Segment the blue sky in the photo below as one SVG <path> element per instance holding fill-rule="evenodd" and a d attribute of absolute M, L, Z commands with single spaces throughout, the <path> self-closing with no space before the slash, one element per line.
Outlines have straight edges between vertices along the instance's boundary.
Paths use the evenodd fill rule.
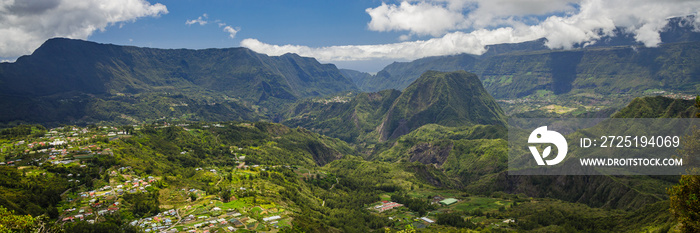
<path fill-rule="evenodd" d="M 220 0 L 209 1 L 171 0 L 159 2 L 167 6 L 169 13 L 160 16 L 140 19 L 132 23 L 117 24 L 106 28 L 104 32 L 97 32 L 88 38 L 92 41 L 120 44 L 165 48 L 218 48 L 239 46 L 242 39 L 249 38 L 256 38 L 266 43 L 277 44 L 294 44 L 318 47 L 325 46 L 355 44 L 377 44 L 395 42 L 400 33 L 396 32 L 378 32 L 366 30 L 370 17 L 364 10 L 382 3 L 375 1 L 325 1 L 321 0 L 305 1 L 242 1 Z M 224 23 L 240 30 L 233 39 L 217 23 Z M 196 19 L 207 13 L 207 18 L 202 18 L 209 23 L 203 25 L 196 24 L 186 25 L 186 21 Z M 153 4 L 159 1 L 150 1 Z"/>
<path fill-rule="evenodd" d="M 38 0 L 30 1 L 0 0 L 0 60 L 11 61 L 22 55 L 30 54 L 47 39 L 54 37 L 65 37 L 112 44 L 162 48 L 185 48 L 196 49 L 209 48 L 246 47 L 260 53 L 277 56 L 289 52 L 315 58 L 324 63 L 334 63 L 340 67 L 375 73 L 392 61 L 408 61 L 424 57 L 466 53 L 479 55 L 487 51 L 489 45 L 504 43 L 516 43 L 544 38 L 548 47 L 554 49 L 570 49 L 576 44 L 593 44 L 602 36 L 611 35 L 616 28 L 624 28 L 647 46 L 656 46 L 661 43 L 659 34 L 666 22 L 666 18 L 700 13 L 700 1 L 672 0 L 663 1 L 651 0 L 432 0 L 378 1 L 374 0 L 344 1 L 300 0 L 296 1 L 254 0 Z M 696 25 L 700 25 L 700 17 L 696 17 Z"/>

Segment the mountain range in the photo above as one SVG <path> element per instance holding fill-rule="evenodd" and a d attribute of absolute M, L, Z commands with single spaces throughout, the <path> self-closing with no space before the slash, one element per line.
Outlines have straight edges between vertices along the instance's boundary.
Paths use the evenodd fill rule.
<path fill-rule="evenodd" d="M 62 122 L 87 123 L 103 121 L 136 122 L 163 117 L 181 117 L 192 120 L 240 119 L 251 120 L 273 118 L 275 112 L 280 111 L 278 106 L 291 103 L 298 99 L 327 95 L 339 92 L 357 90 L 356 86 L 332 64 L 321 64 L 312 58 L 305 58 L 294 54 L 272 57 L 257 53 L 245 48 L 195 50 L 181 49 L 154 49 L 112 45 L 76 40 L 57 38 L 48 40 L 31 55 L 20 57 L 15 63 L 0 63 L 0 92 L 3 97 L 0 106 L 12 110 L 0 114 L 0 121 L 22 120 L 32 122 Z M 121 113 L 114 117 L 113 112 Z"/>
<path fill-rule="evenodd" d="M 55 125 L 64 123 L 87 124 L 105 122 L 124 124 L 154 121 L 160 119 L 203 120 L 264 120 L 280 122 L 295 118 L 289 115 L 290 109 L 309 98 L 320 98 L 342 93 L 376 92 L 389 89 L 404 90 L 430 70 L 448 72 L 462 70 L 476 74 L 489 94 L 499 101 L 546 95 L 562 96 L 576 103 L 596 103 L 610 100 L 621 107 L 634 96 L 650 91 L 692 93 L 700 88 L 700 49 L 700 35 L 690 23 L 694 16 L 671 18 L 661 34 L 664 43 L 657 47 L 643 47 L 621 29 L 616 30 L 614 36 L 604 36 L 594 44 L 570 50 L 551 50 L 546 48 L 544 39 L 514 44 L 491 45 L 485 54 L 479 56 L 466 54 L 422 58 L 411 62 L 396 62 L 373 74 L 338 68 L 331 64 L 322 64 L 314 59 L 291 54 L 268 56 L 243 48 L 193 50 L 185 49 L 157 49 L 94 43 L 86 41 L 57 38 L 48 40 L 31 55 L 19 57 L 15 63 L 0 63 L 0 107 L 8 110 L 0 113 L 0 123 L 8 126 L 19 122 L 51 124 Z M 396 122 L 381 131 L 382 138 L 391 138 Z"/>
<path fill-rule="evenodd" d="M 542 39 L 514 44 L 501 44 L 488 46 L 487 52 L 482 55 L 463 54 L 447 56 L 428 57 L 409 62 L 394 62 L 375 74 L 343 72 L 352 78 L 362 91 L 375 91 L 387 89 L 402 90 L 428 70 L 445 71 L 463 70 L 477 74 L 483 82 L 487 91 L 497 99 L 521 98 L 535 93 L 541 89 L 557 94 L 602 94 L 637 93 L 650 89 L 659 89 L 684 92 L 693 92 L 698 90 L 700 81 L 700 68 L 694 65 L 700 58 L 700 34 L 691 23 L 695 16 L 670 18 L 667 25 L 659 35 L 665 43 L 657 47 L 644 47 L 622 29 L 616 29 L 613 36 L 604 36 L 591 45 L 584 46 L 580 45 L 570 50 L 552 50 L 545 47 L 546 39 Z"/>
<path fill-rule="evenodd" d="M 506 106 L 538 106 L 552 111 L 527 111 L 515 116 L 550 117 L 683 118 L 697 115 L 695 101 L 644 94 L 695 93 L 700 89 L 700 36 L 680 19 L 672 19 L 662 36 L 666 43 L 654 48 L 642 47 L 629 36 L 605 37 L 598 43 L 569 50 L 548 50 L 543 39 L 516 44 L 493 45 L 481 56 L 464 54 L 423 58 L 411 62 L 393 63 L 376 74 L 344 69 L 293 54 L 268 56 L 243 48 L 193 50 L 140 48 L 58 38 L 47 41 L 31 55 L 21 57 L 14 63 L 0 63 L 0 129 L 29 122 L 52 126 L 76 124 L 88 128 L 60 127 L 49 131 L 41 125 L 23 125 L 0 131 L 0 160 L 20 164 L 21 170 L 10 165 L 0 167 L 0 206 L 24 214 L 62 216 L 59 211 L 84 204 L 63 197 L 79 198 L 76 190 L 86 191 L 128 181 L 131 176 L 155 176 L 147 199 L 153 209 L 145 210 L 130 195 L 124 198 L 118 225 L 160 213 L 162 205 L 180 211 L 194 207 L 190 213 L 202 216 L 215 206 L 227 208 L 225 216 L 236 213 L 251 216 L 245 229 L 270 230 L 267 216 L 284 215 L 282 228 L 308 232 L 366 232 L 413 228 L 419 220 L 431 225 L 429 230 L 464 230 L 470 228 L 484 230 L 573 232 L 618 231 L 667 231 L 677 224 L 670 218 L 667 189 L 677 183 L 678 176 L 517 176 L 508 174 L 508 138 Z M 62 151 L 47 151 L 55 135 L 85 138 L 65 145 L 76 155 L 66 155 L 74 165 L 43 163 Z M 404 204 L 398 211 L 372 212 L 390 201 Z M 442 206 L 430 204 L 443 197 L 460 198 L 459 204 Z M 602 99 L 615 99 L 623 105 L 619 110 L 600 103 Z M 80 158 L 86 150 L 106 148 L 98 155 Z M 581 106 L 572 110 L 561 102 L 574 103 Z M 437 223 L 415 218 L 424 216 L 437 219 Z M 81 223 L 66 225 L 91 228 Z"/>
<path fill-rule="evenodd" d="M 401 90 L 420 77 L 423 72 L 430 70 L 444 71 L 463 70 L 477 74 L 483 82 L 486 89 L 497 99 L 509 99 L 526 97 L 540 90 L 550 91 L 554 94 L 574 94 L 593 93 L 600 94 L 639 93 L 649 89 L 658 89 L 685 92 L 697 91 L 700 83 L 700 68 L 693 65 L 700 60 L 700 42 L 680 42 L 663 44 L 656 48 L 645 48 L 632 46 L 596 47 L 560 51 L 556 50 L 544 50 L 510 53 L 487 56 L 477 56 L 466 54 L 425 58 L 410 62 L 395 62 L 374 75 L 369 75 L 355 82 L 363 91 L 376 91 L 386 89 L 394 89 Z"/>

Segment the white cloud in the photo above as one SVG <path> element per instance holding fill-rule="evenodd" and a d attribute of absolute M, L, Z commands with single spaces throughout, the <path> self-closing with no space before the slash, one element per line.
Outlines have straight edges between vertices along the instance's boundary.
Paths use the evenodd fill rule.
<path fill-rule="evenodd" d="M 464 16 L 459 12 L 452 11 L 441 6 L 424 2 L 420 2 L 413 4 L 404 1 L 399 6 L 382 3 L 380 7 L 365 9 L 372 19 L 368 24 L 369 30 L 382 31 L 408 31 L 420 35 L 426 35 L 439 36 L 445 33 L 447 30 L 463 28 Z"/>
<path fill-rule="evenodd" d="M 619 28 L 634 34 L 636 40 L 648 46 L 656 46 L 661 42 L 659 33 L 665 25 L 668 17 L 681 16 L 695 14 L 700 16 L 700 1 L 689 0 L 513 0 L 414 0 L 401 2 L 399 5 L 382 3 L 379 7 L 366 9 L 371 18 L 367 29 L 377 31 L 393 31 L 408 32 L 398 38 L 402 42 L 387 44 L 334 46 L 315 48 L 296 45 L 269 45 L 255 39 L 244 39 L 240 45 L 270 55 L 279 55 L 290 52 L 313 57 L 325 62 L 336 61 L 351 61 L 377 59 L 414 59 L 423 57 L 462 53 L 481 54 L 486 51 L 485 46 L 503 43 L 516 43 L 545 38 L 547 47 L 568 49 L 578 45 L 593 45 L 601 36 L 613 34 L 614 29 Z M 426 40 L 408 41 L 413 35 L 425 36 L 430 35 L 435 38 Z M 700 23 L 700 17 L 696 17 L 696 29 Z"/>
<path fill-rule="evenodd" d="M 38 0 L 34 1 L 14 0 L 0 0 L 0 57 L 11 57 L 29 54 L 49 38 L 58 37 L 65 37 L 79 39 L 87 39 L 95 30 L 104 30 L 108 26 L 123 22 L 131 22 L 142 17 L 157 17 L 168 12 L 166 6 L 159 3 L 151 4 L 144 0 L 112 0 L 108 1 L 96 0 L 67 1 L 57 0 Z"/>
<path fill-rule="evenodd" d="M 233 39 L 240 30 L 239 28 L 234 28 L 230 26 L 218 19 L 217 19 L 212 22 L 217 24 L 219 28 L 223 27 L 223 31 L 228 33 L 230 38 Z M 203 26 L 209 23 L 210 22 L 206 20 L 204 20 L 208 18 L 208 16 L 205 12 L 204 14 L 196 19 L 191 20 L 187 20 L 186 23 L 187 25 L 198 24 L 202 26 Z"/>
<path fill-rule="evenodd" d="M 225 26 L 223 30 L 224 31 L 228 33 L 229 33 L 229 36 L 231 39 L 235 38 L 236 34 L 241 30 L 239 29 L 234 29 L 233 27 L 229 26 Z"/>
<path fill-rule="evenodd" d="M 423 40 L 377 45 L 356 45 L 334 46 L 316 48 L 312 48 L 307 46 L 291 45 L 272 45 L 261 42 L 255 39 L 245 39 L 241 42 L 241 46 L 249 48 L 255 51 L 271 55 L 281 55 L 287 53 L 294 53 L 304 56 L 314 57 L 324 62 L 337 61 L 351 61 L 375 59 L 415 59 L 428 56 L 433 56 L 462 53 L 480 54 L 486 51 L 484 46 L 496 43 L 511 43 L 515 41 L 535 40 L 539 37 L 528 35 L 520 35 L 511 28 L 504 28 L 496 30 L 480 30 L 469 33 L 459 32 L 448 33 L 442 37 L 427 40 Z M 487 42 L 485 39 L 492 40 Z"/>
<path fill-rule="evenodd" d="M 208 17 L 209 16 L 205 13 L 201 16 L 200 15 L 197 19 L 189 20 L 188 20 L 184 23 L 187 25 L 198 24 L 201 26 L 205 25 L 209 22 L 208 21 L 204 19 L 207 19 Z"/>

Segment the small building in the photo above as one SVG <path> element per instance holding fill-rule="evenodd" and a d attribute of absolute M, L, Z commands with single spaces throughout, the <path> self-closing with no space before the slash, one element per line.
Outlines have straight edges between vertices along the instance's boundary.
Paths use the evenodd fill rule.
<path fill-rule="evenodd" d="M 440 204 L 444 206 L 448 206 L 453 204 L 457 202 L 458 202 L 458 200 L 453 198 L 447 198 L 441 201 L 439 201 Z"/>
<path fill-rule="evenodd" d="M 281 216 L 277 215 L 278 216 L 274 216 L 263 218 L 264 221 L 267 222 L 269 221 L 281 219 Z"/>

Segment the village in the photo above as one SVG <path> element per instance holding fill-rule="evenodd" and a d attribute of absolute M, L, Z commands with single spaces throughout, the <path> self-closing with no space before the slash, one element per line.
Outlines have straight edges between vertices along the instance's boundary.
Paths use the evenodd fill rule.
<path fill-rule="evenodd" d="M 95 223 L 103 220 L 104 216 L 118 214 L 125 204 L 124 195 L 150 192 L 175 193 L 179 196 L 185 197 L 161 206 L 163 211 L 155 215 L 132 220 L 130 224 L 141 228 L 147 232 L 228 232 L 240 230 L 261 231 L 275 231 L 285 227 L 291 227 L 290 212 L 283 207 L 270 203 L 251 205 L 249 200 L 237 200 L 235 196 L 228 202 L 222 201 L 220 197 L 195 188 L 164 188 L 160 182 L 164 177 L 140 176 L 130 166 L 109 168 L 105 171 L 109 177 L 108 182 L 96 180 L 92 190 L 85 187 L 87 174 L 79 172 L 89 169 L 82 160 L 102 155 L 114 156 L 108 142 L 130 136 L 126 130 L 106 126 L 97 128 L 61 127 L 50 129 L 42 136 L 34 137 L 32 141 L 19 141 L 0 144 L 0 166 L 14 167 L 23 170 L 28 175 L 48 175 L 42 167 L 46 164 L 65 167 L 77 171 L 66 175 L 68 182 L 74 183 L 73 188 L 64 192 L 59 210 L 61 222 L 69 222 L 84 221 L 88 223 Z M 231 146 L 231 152 L 237 165 L 232 169 L 243 171 L 237 175 L 248 175 L 271 168 L 245 164 L 245 155 L 238 156 L 239 147 Z M 226 173 L 217 167 L 194 169 L 204 176 L 222 177 Z M 246 187 L 236 187 L 238 193 L 247 191 Z M 222 127 L 219 123 L 202 127 Z M 139 126 L 132 126 L 132 129 L 139 129 Z M 189 153 L 183 150 L 182 154 Z"/>
<path fill-rule="evenodd" d="M 129 220 L 129 224 L 142 229 L 146 232 L 200 232 L 268 231 L 275 232 L 292 226 L 292 210 L 272 201 L 254 197 L 261 194 L 274 195 L 274 189 L 270 190 L 259 180 L 246 183 L 240 182 L 269 169 L 291 169 L 304 180 L 319 179 L 330 179 L 328 188 L 332 189 L 339 179 L 320 170 L 295 166 L 263 166 L 246 163 L 245 149 L 234 145 L 229 146 L 233 167 L 195 167 L 193 179 L 202 181 L 210 187 L 229 187 L 232 194 L 229 200 L 223 200 L 219 193 L 208 193 L 197 185 L 187 185 L 168 187 L 163 180 L 168 177 L 151 175 L 136 171 L 129 166 L 112 167 L 98 170 L 104 179 L 88 178 L 90 172 L 98 172 L 86 165 L 86 160 L 98 156 L 114 156 L 111 146 L 114 140 L 131 137 L 129 130 L 139 130 L 140 126 L 133 126 L 128 130 L 114 127 L 83 128 L 77 127 L 60 127 L 47 130 L 45 134 L 30 141 L 5 142 L 0 149 L 0 166 L 8 166 L 23 170 L 28 175 L 46 175 L 46 165 L 64 167 L 72 171 L 64 176 L 73 185 L 61 195 L 62 200 L 59 206 L 59 221 L 65 223 L 82 221 L 96 224 L 111 215 L 118 215 L 132 207 L 125 195 L 159 193 L 161 198 L 158 213 Z M 437 214 L 456 211 L 493 211 L 512 205 L 510 200 L 481 197 L 459 197 L 452 194 L 412 193 L 415 197 L 430 198 L 435 210 L 421 216 L 407 208 L 403 203 L 392 201 L 388 194 L 381 195 L 381 201 L 369 205 L 367 209 L 394 222 L 394 227 L 401 229 L 410 226 L 417 229 L 430 228 L 437 225 Z M 489 227 L 506 226 L 516 220 L 486 218 L 475 215 L 469 219 Z M 221 124 L 210 124 L 200 128 L 220 128 Z M 190 131 L 188 124 L 180 124 L 185 130 Z M 181 151 L 181 155 L 187 155 L 191 151 Z"/>
<path fill-rule="evenodd" d="M 245 201 L 233 200 L 227 203 L 222 201 L 217 195 L 208 195 L 204 190 L 181 188 L 176 190 L 168 189 L 159 190 L 163 192 L 174 192 L 183 197 L 195 197 L 183 202 L 181 206 L 174 206 L 155 215 L 131 221 L 131 225 L 141 227 L 147 232 L 213 232 L 217 230 L 234 231 L 239 229 L 256 230 L 268 230 L 291 226 L 287 211 L 273 204 L 254 206 L 247 205 Z M 93 223 L 106 214 L 113 214 L 119 210 L 123 201 L 123 195 L 129 193 L 144 193 L 158 191 L 153 187 L 162 177 L 140 177 L 133 172 L 130 167 L 122 167 L 109 171 L 111 183 L 95 190 L 80 191 L 76 196 L 68 195 L 62 217 L 62 221 L 86 221 Z M 206 169 L 198 168 L 200 172 L 213 174 L 220 173 L 213 169 Z M 243 186 L 238 190 L 247 190 Z"/>

